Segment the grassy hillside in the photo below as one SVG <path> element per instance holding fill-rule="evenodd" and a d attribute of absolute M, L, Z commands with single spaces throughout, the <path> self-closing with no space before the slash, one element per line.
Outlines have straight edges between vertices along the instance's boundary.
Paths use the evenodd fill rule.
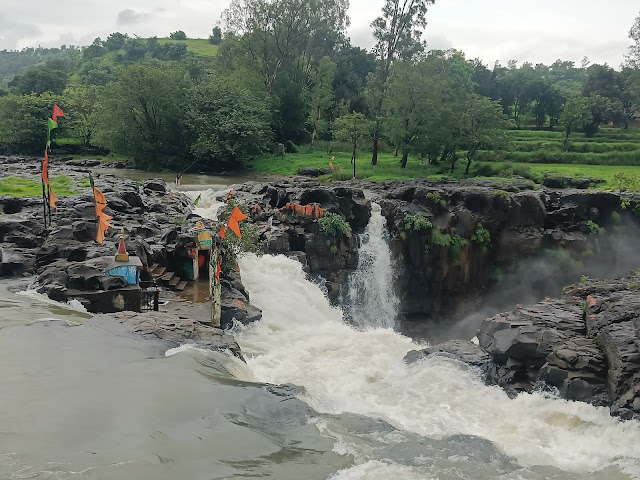
<path fill-rule="evenodd" d="M 159 44 L 172 43 L 185 43 L 187 46 L 187 51 L 201 56 L 208 57 L 212 57 L 217 56 L 218 52 L 218 45 L 214 45 L 209 42 L 208 39 L 198 39 L 176 40 L 171 39 L 167 38 L 158 38 Z"/>

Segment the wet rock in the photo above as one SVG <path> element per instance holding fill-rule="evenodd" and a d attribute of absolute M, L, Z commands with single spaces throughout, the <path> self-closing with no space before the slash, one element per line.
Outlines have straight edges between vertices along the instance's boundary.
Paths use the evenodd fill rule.
<path fill-rule="evenodd" d="M 131 328 L 134 333 L 154 339 L 159 339 L 169 342 L 175 347 L 186 344 L 190 344 L 205 349 L 209 349 L 224 352 L 230 351 L 236 357 L 244 361 L 239 347 L 234 338 L 220 329 L 204 325 L 195 320 L 179 317 L 170 313 L 160 312 L 147 312 L 134 314 L 130 312 L 121 312 L 115 314 L 105 315 L 105 318 L 111 318 Z M 100 317 L 94 317 L 94 321 L 100 322 Z"/>
<path fill-rule="evenodd" d="M 150 194 L 146 192 L 154 192 L 163 194 L 167 194 L 167 185 L 165 181 L 161 179 L 151 179 L 153 180 L 148 180 L 143 183 L 143 190 L 148 194 Z"/>

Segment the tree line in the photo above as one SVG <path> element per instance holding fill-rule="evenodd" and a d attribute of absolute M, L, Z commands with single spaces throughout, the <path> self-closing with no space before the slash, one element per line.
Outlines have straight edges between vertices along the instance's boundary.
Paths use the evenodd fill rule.
<path fill-rule="evenodd" d="M 550 65 L 511 62 L 490 67 L 455 50 L 429 50 L 422 40 L 429 7 L 435 0 L 385 0 L 381 14 L 371 25 L 376 44 L 371 52 L 351 45 L 346 33 L 348 0 L 233 0 L 222 16 L 222 28 L 215 27 L 208 41 L 219 46 L 216 57 L 189 54 L 182 29 L 172 33 L 173 42 L 137 38 L 116 32 L 83 48 L 27 49 L 20 52 L 0 52 L 0 57 L 12 60 L 1 72 L 7 87 L 0 89 L 0 113 L 4 120 L 0 133 L 0 151 L 34 153 L 42 143 L 46 116 L 52 102 L 57 101 L 70 116 L 57 135 L 82 146 L 95 146 L 132 159 L 138 167 L 154 169 L 182 169 L 188 164 L 199 170 L 225 170 L 250 157 L 274 151 L 279 142 L 292 152 L 303 144 L 316 148 L 337 147 L 372 151 L 372 164 L 376 164 L 379 149 L 395 150 L 403 167 L 411 154 L 430 162 L 454 166 L 461 157 L 469 166 L 478 151 L 503 147 L 505 129 L 562 129 L 567 151 L 576 132 L 592 137 L 604 123 L 626 128 L 634 120 L 640 101 L 640 15 L 630 30 L 631 44 L 624 67 L 618 70 L 583 59 L 581 65 L 559 60 Z"/>

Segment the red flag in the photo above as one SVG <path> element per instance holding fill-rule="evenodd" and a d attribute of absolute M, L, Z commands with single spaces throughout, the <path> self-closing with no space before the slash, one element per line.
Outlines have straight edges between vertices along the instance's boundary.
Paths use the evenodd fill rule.
<path fill-rule="evenodd" d="M 55 203 L 56 202 L 60 200 L 51 188 L 49 185 L 49 206 L 52 207 L 57 210 L 57 207 Z"/>
<path fill-rule="evenodd" d="M 52 116 L 52 120 L 55 122 L 57 122 L 57 117 L 60 116 L 66 118 L 66 115 L 56 103 L 54 103 Z"/>
<path fill-rule="evenodd" d="M 48 166 L 48 156 L 47 151 L 45 148 L 44 160 L 42 168 L 42 179 L 44 184 L 50 185 L 50 183 L 48 179 L 48 170 L 47 172 Z"/>

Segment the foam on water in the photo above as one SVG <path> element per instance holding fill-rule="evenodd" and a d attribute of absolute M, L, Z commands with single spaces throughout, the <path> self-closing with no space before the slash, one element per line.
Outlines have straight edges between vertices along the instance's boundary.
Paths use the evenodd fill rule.
<path fill-rule="evenodd" d="M 200 194 L 200 199 L 197 205 L 193 209 L 193 213 L 201 216 L 201 217 L 213 220 L 217 220 L 217 213 L 219 208 L 225 204 L 225 203 L 216 199 L 217 196 L 226 195 L 228 190 L 217 191 L 212 189 L 208 189 L 200 191 L 195 190 L 182 192 L 194 201 L 195 201 Z"/>
<path fill-rule="evenodd" d="M 17 292 L 17 294 L 27 297 L 38 302 L 39 302 L 69 310 L 90 315 L 89 313 L 81 302 L 75 299 L 70 300 L 65 303 L 59 302 L 51 299 L 45 294 L 40 293 L 33 289 L 29 289 Z"/>
<path fill-rule="evenodd" d="M 458 434 L 475 435 L 490 440 L 506 453 L 526 465 L 552 465 L 568 471 L 579 472 L 600 471 L 613 463 L 633 477 L 640 478 L 640 422 L 622 422 L 610 416 L 607 409 L 537 394 L 523 394 L 512 400 L 499 388 L 484 385 L 476 373 L 454 361 L 438 357 L 407 366 L 402 360 L 407 351 L 423 347 L 388 328 L 357 330 L 344 324 L 341 310 L 330 305 L 320 288 L 307 280 L 301 266 L 297 261 L 281 256 L 247 256 L 240 260 L 243 282 L 250 294 L 252 303 L 263 310 L 263 320 L 238 330 L 236 335 L 256 380 L 277 384 L 292 383 L 306 387 L 302 398 L 320 413 L 335 413 L 351 412 L 385 420 L 397 428 L 435 438 Z M 403 478 L 404 467 L 374 461 L 339 473 L 336 479 L 359 478 Z M 401 469 L 397 473 L 375 476 L 359 473 L 374 467 L 384 469 Z M 417 478 L 407 469 L 406 478 Z"/>
<path fill-rule="evenodd" d="M 387 480 L 391 479 L 398 480 L 414 480 L 417 478 L 424 480 L 431 480 L 432 477 L 424 477 L 422 473 L 416 468 L 397 464 L 387 461 L 370 460 L 364 463 L 342 470 L 331 476 L 328 480 Z"/>

